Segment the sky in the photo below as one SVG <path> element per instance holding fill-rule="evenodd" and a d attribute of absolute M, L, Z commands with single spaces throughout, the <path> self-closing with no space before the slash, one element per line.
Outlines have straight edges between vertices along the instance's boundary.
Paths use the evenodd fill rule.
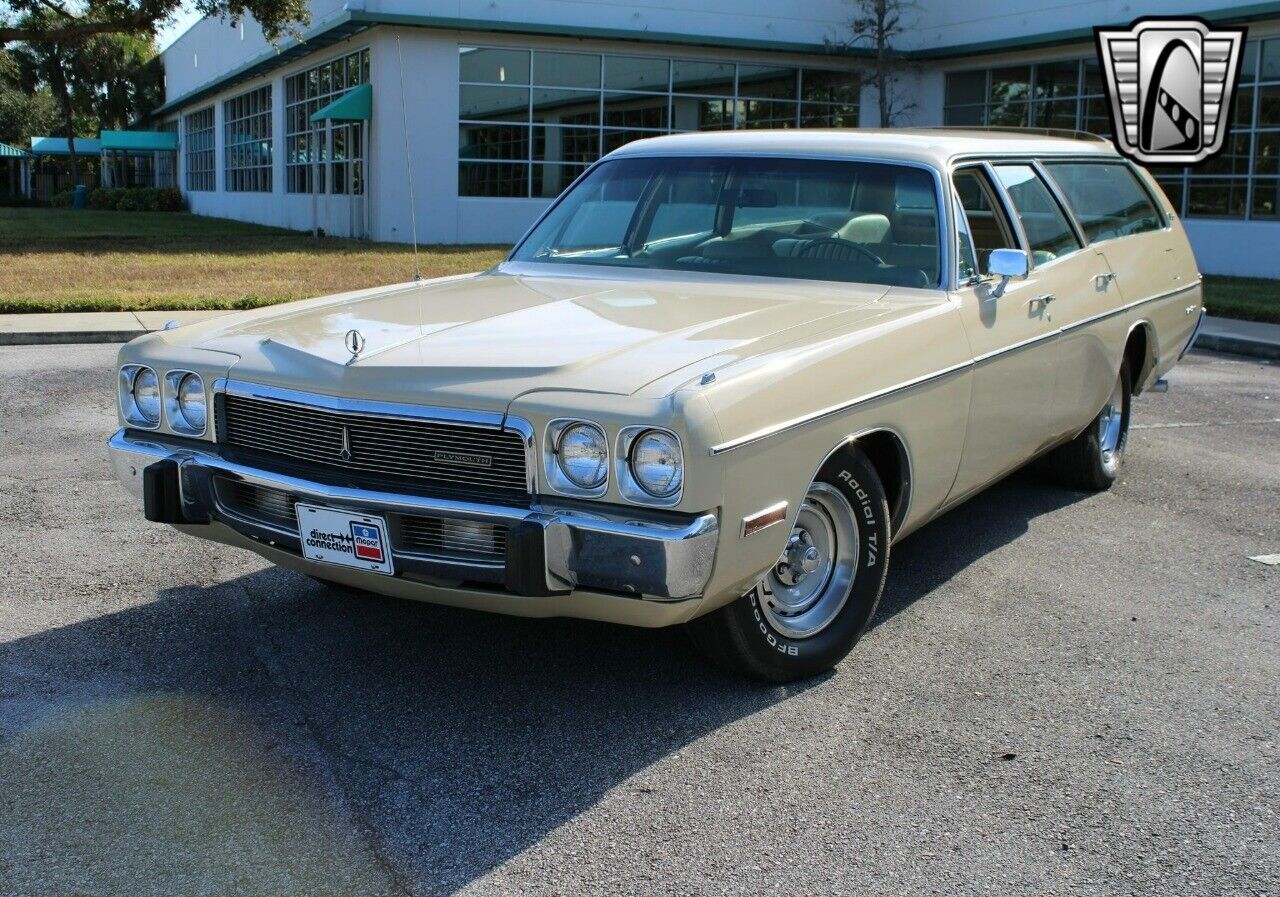
<path fill-rule="evenodd" d="M 193 24 L 200 19 L 199 13 L 190 8 L 187 4 L 184 4 L 170 25 L 160 30 L 157 36 L 158 44 L 161 50 L 165 49 L 179 37 Z"/>

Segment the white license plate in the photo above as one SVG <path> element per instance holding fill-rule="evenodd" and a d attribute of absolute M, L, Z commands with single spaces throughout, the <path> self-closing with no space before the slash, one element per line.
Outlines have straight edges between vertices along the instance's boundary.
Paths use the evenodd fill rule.
<path fill-rule="evenodd" d="M 382 517 L 359 514 L 301 503 L 296 503 L 296 509 L 303 556 L 307 559 L 390 575 L 394 573 L 386 524 Z"/>

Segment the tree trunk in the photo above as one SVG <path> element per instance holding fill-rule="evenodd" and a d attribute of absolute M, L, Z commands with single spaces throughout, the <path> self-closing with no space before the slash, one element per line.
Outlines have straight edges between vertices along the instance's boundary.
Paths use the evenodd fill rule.
<path fill-rule="evenodd" d="M 49 83 L 62 109 L 68 142 L 70 172 L 73 190 L 79 181 L 78 157 L 76 153 L 74 131 L 75 130 L 73 105 L 64 70 L 59 62 L 55 62 L 50 68 L 49 75 Z"/>

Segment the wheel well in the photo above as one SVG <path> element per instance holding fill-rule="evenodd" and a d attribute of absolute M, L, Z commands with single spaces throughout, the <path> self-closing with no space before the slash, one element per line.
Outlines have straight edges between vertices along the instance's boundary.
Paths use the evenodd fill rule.
<path fill-rule="evenodd" d="M 910 491 L 910 462 L 904 445 L 898 435 L 888 430 L 880 430 L 861 435 L 842 446 L 832 457 L 855 448 L 860 449 L 872 464 L 885 490 L 893 528 L 896 531 L 907 508 Z"/>
<path fill-rule="evenodd" d="M 1148 332 L 1149 325 L 1142 321 L 1131 330 L 1124 351 L 1124 357 L 1129 363 L 1133 394 L 1139 394 L 1145 381 L 1152 361 L 1152 348 Z"/>

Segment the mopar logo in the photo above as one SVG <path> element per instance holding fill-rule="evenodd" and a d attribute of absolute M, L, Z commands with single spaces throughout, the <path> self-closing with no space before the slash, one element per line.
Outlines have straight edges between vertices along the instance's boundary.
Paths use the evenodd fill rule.
<path fill-rule="evenodd" d="M 442 451 L 435 451 L 432 456 L 433 460 L 438 463 L 486 468 L 491 467 L 492 460 L 490 456 L 481 454 L 465 453 Z"/>

